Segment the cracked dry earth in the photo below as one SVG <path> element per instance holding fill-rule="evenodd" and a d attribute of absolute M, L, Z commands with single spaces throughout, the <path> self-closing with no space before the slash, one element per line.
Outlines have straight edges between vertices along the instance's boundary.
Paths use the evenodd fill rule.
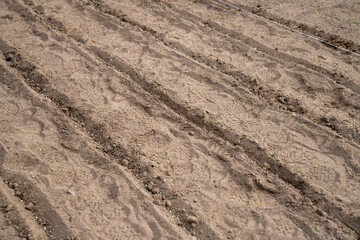
<path fill-rule="evenodd" d="M 360 60 L 357 56 L 344 53 L 268 22 L 214 1 L 84 0 L 0 0 L 0 239 L 7 239 L 254 239 L 359 239 L 360 233 Z M 358 50 L 359 28 L 347 36 L 354 52 Z"/>

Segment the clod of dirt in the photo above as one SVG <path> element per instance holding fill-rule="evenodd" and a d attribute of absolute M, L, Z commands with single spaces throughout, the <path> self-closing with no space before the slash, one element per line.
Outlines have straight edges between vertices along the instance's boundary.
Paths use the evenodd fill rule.
<path fill-rule="evenodd" d="M 166 202 L 165 200 L 165 205 L 167 208 L 171 208 L 172 204 L 173 203 L 169 200 L 167 200 Z"/>
<path fill-rule="evenodd" d="M 41 5 L 38 5 L 33 8 L 35 12 L 39 13 L 40 14 L 44 14 L 45 10 L 44 9 Z"/>
<path fill-rule="evenodd" d="M 317 209 L 316 212 L 318 214 L 321 216 L 327 215 L 324 213 L 326 212 L 321 211 L 323 210 Z"/>
<path fill-rule="evenodd" d="M 25 207 L 25 209 L 32 211 L 34 209 L 35 205 L 31 202 L 29 202 Z"/>
<path fill-rule="evenodd" d="M 265 162 L 263 163 L 265 164 L 263 164 L 266 169 L 270 169 L 270 167 L 269 163 Z"/>
<path fill-rule="evenodd" d="M 10 204 L 6 207 L 5 211 L 8 212 L 12 210 L 13 210 L 14 207 Z"/>
<path fill-rule="evenodd" d="M 147 189 L 150 191 L 152 191 L 153 187 L 154 189 L 154 184 L 151 182 L 149 182 L 147 186 Z"/>
<path fill-rule="evenodd" d="M 261 179 L 258 178 L 254 180 L 255 183 L 259 188 L 273 194 L 280 192 L 276 189 L 276 187 L 269 182 L 271 182 L 270 178 L 268 181 L 265 181 Z"/>
<path fill-rule="evenodd" d="M 198 222 L 197 218 L 194 216 L 188 216 L 187 218 L 187 222 L 191 224 L 195 224 L 195 226 Z"/>
<path fill-rule="evenodd" d="M 160 189 L 156 187 L 152 189 L 152 193 L 155 194 L 156 194 L 160 193 Z"/>
<path fill-rule="evenodd" d="M 26 0 L 24 1 L 26 5 L 33 6 L 34 4 L 35 3 L 31 0 Z"/>
<path fill-rule="evenodd" d="M 163 181 L 164 180 L 162 176 L 161 175 L 157 175 L 155 178 L 161 181 Z"/>
<path fill-rule="evenodd" d="M 21 61 L 19 65 L 19 69 L 23 71 L 24 72 L 30 73 L 34 68 L 29 62 L 25 61 Z"/>
<path fill-rule="evenodd" d="M 13 208 L 13 206 L 12 205 L 8 205 L 5 209 L 6 212 L 10 212 Z"/>
<path fill-rule="evenodd" d="M 121 163 L 123 166 L 128 167 L 129 165 L 129 164 L 128 160 L 124 159 Z"/>

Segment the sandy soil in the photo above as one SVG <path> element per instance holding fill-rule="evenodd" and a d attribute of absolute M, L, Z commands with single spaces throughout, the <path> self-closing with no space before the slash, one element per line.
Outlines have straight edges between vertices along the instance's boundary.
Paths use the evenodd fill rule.
<path fill-rule="evenodd" d="M 335 50 L 308 38 L 214 1 L 78 0 L 5 0 L 0 2 L 0 150 L 0 239 L 292 239 L 359 239 L 360 233 L 360 61 L 358 57 Z M 278 9 L 270 2 L 260 6 L 279 13 L 278 18 L 292 20 L 296 5 L 288 13 L 286 8 Z M 358 39 L 352 25 L 344 25 L 347 41 L 356 48 Z M 335 34 L 337 26 L 319 21 L 321 29 L 327 34 Z M 252 1 L 236 1 L 251 9 Z M 350 11 L 350 5 L 342 4 L 342 12 Z M 338 17 L 347 22 L 349 16 L 339 13 Z M 298 5 L 312 11 L 311 4 Z M 306 18 L 310 27 L 315 19 Z"/>
<path fill-rule="evenodd" d="M 355 52 L 360 53 L 360 2 L 356 0 L 330 0 L 308 1 L 270 0 L 229 0 L 228 2 L 258 15 L 281 23 L 298 30 L 304 31 L 330 43 L 343 47 Z"/>

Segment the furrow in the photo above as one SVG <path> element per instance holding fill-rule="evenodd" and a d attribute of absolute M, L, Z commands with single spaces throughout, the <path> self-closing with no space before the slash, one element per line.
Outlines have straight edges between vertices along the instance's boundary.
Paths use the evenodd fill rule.
<path fill-rule="evenodd" d="M 175 98 L 169 96 L 169 92 L 162 90 L 162 86 L 156 82 L 152 82 L 148 77 L 148 72 L 143 73 L 131 66 L 133 63 L 128 63 L 121 59 L 117 56 L 109 54 L 107 50 L 104 50 L 96 44 L 85 43 L 84 36 L 78 35 L 78 39 L 73 35 L 73 31 L 67 29 L 67 25 L 62 23 L 53 17 L 44 19 L 49 26 L 56 27 L 59 31 L 68 36 L 72 37 L 85 47 L 89 51 L 108 65 L 114 67 L 118 72 L 125 73 L 129 78 L 152 96 L 155 97 L 173 111 L 183 117 L 188 121 L 212 134 L 233 144 L 241 147 L 249 158 L 256 162 L 262 168 L 268 168 L 274 174 L 291 185 L 300 190 L 302 195 L 312 200 L 312 202 L 326 210 L 331 210 L 330 215 L 345 221 L 344 222 L 347 226 L 358 231 L 353 223 L 358 223 L 359 219 L 350 216 L 346 214 L 320 193 L 313 189 L 313 187 L 296 174 L 292 172 L 285 166 L 279 166 L 275 157 L 269 157 L 268 153 L 258 144 L 245 135 L 242 136 L 216 123 L 205 114 L 193 107 L 186 106 Z M 88 124 L 86 127 L 95 131 L 95 135 L 103 136 L 100 134 L 105 128 L 95 122 L 89 124 L 86 122 L 92 117 L 81 115 L 80 110 L 72 107 L 74 104 L 67 105 L 66 97 L 60 97 L 61 101 L 58 103 L 61 107 L 65 106 L 64 112 L 69 114 L 82 123 Z M 124 147 L 117 148 L 117 144 L 111 142 L 111 140 L 105 137 L 95 138 L 95 140 L 105 144 L 104 150 L 114 156 L 121 158 L 134 158 L 132 154 L 124 153 Z M 200 236 L 205 237 L 210 230 L 206 229 L 206 225 L 201 225 L 197 233 Z M 37 82 L 32 87 L 42 93 L 46 92 L 48 87 L 43 87 L 41 83 Z M 117 27 L 108 25 L 109 29 Z M 137 165 L 136 169 L 140 169 Z"/>
<path fill-rule="evenodd" d="M 339 35 L 327 32 L 321 29 L 316 28 L 308 25 L 308 24 L 301 22 L 287 19 L 276 14 L 272 14 L 266 9 L 259 7 L 252 7 L 236 2 L 230 0 L 231 1 L 226 1 L 240 8 L 248 11 L 259 16 L 279 23 L 291 28 L 300 30 L 312 35 L 318 37 L 322 40 L 342 47 L 356 53 L 360 53 L 360 45 L 349 39 L 345 39 L 345 38 Z M 260 4 L 257 6 L 261 6 Z"/>
<path fill-rule="evenodd" d="M 257 49 L 267 55 L 276 59 L 280 59 L 285 62 L 289 62 L 300 65 L 319 73 L 330 79 L 335 83 L 341 84 L 350 89 L 356 93 L 360 93 L 360 85 L 347 77 L 341 74 L 336 73 L 329 70 L 321 66 L 316 65 L 307 60 L 297 57 L 288 54 L 269 47 L 257 41 L 250 37 L 246 36 L 239 31 L 232 30 L 225 27 L 214 21 L 210 20 L 206 20 L 199 17 L 195 15 L 190 12 L 173 6 L 174 3 L 162 2 L 159 4 L 163 4 L 168 7 L 168 9 L 179 13 L 183 16 L 190 19 L 195 19 L 199 23 L 204 24 L 216 31 L 226 35 L 242 42 L 245 44 Z M 206 4 L 210 3 L 201 1 L 198 3 L 208 5 Z"/>
<path fill-rule="evenodd" d="M 185 213 L 180 211 L 183 209 L 193 209 L 188 204 L 184 203 L 181 199 L 177 198 L 178 194 L 167 187 L 162 180 L 156 176 L 142 176 L 144 172 L 151 172 L 151 166 L 148 166 L 140 161 L 138 153 L 131 149 L 128 149 L 114 142 L 107 131 L 103 126 L 92 119 L 88 112 L 74 106 L 70 99 L 65 95 L 52 88 L 47 77 L 38 72 L 34 66 L 23 58 L 14 48 L 10 47 L 0 38 L 0 49 L 7 61 L 11 63 L 11 66 L 15 68 L 22 73 L 25 79 L 27 79 L 29 86 L 37 92 L 51 99 L 65 115 L 69 116 L 74 122 L 87 129 L 90 137 L 96 142 L 101 144 L 103 152 L 107 154 L 112 159 L 130 170 L 134 176 L 140 177 L 144 185 L 148 185 L 150 182 L 160 189 L 160 196 L 155 194 L 154 199 L 161 202 L 163 206 L 168 198 L 173 199 L 173 208 L 178 210 L 174 212 L 181 220 L 181 226 L 189 230 L 193 229 L 186 219 Z M 215 239 L 219 238 L 204 224 L 200 223 L 196 230 L 200 238 L 204 233 L 204 237 L 209 234 Z M 49 220 L 52 226 L 62 226 L 54 220 L 57 214 L 51 214 L 54 218 Z M 61 236 L 70 235 L 63 231 Z M 59 234 L 57 231 L 53 230 L 54 235 Z M 17 176 L 10 176 L 9 179 L 13 179 Z M 26 201 L 30 201 L 28 198 Z"/>
<path fill-rule="evenodd" d="M 350 141 L 360 143 L 360 135 L 355 126 L 344 125 L 342 121 L 337 119 L 337 114 L 330 117 L 326 117 L 311 109 L 309 104 L 303 104 L 302 96 L 290 96 L 279 89 L 272 87 L 253 77 L 242 72 L 230 63 L 217 58 L 207 56 L 198 51 L 195 51 L 181 43 L 165 38 L 165 33 L 162 28 L 154 30 L 151 26 L 147 26 L 133 20 L 129 17 L 130 13 L 125 10 L 112 9 L 102 2 L 93 0 L 93 5 L 101 11 L 115 17 L 120 20 L 149 33 L 168 47 L 175 50 L 180 54 L 184 54 L 189 58 L 199 63 L 205 64 L 215 71 L 218 71 L 233 78 L 224 82 L 235 91 L 239 91 L 240 95 L 243 90 L 238 88 L 241 87 L 248 90 L 264 99 L 264 103 L 270 103 L 270 106 L 275 105 L 274 107 L 283 109 L 303 115 L 315 122 L 324 126 L 335 132 Z M 334 84 L 331 91 L 334 95 L 334 99 L 340 99 L 339 105 L 335 106 L 336 111 L 345 111 L 356 119 L 358 114 L 354 113 L 359 111 L 355 98 L 350 102 L 346 100 L 347 98 L 344 93 L 339 84 Z M 315 90 L 311 85 L 307 86 L 301 91 L 307 95 L 317 91 L 322 91 L 323 94 L 327 94 L 329 90 L 318 88 Z M 295 73 L 291 73 L 289 77 L 293 78 L 297 78 L 301 81 L 306 82 L 305 77 Z M 296 69 L 299 71 L 306 71 L 306 69 Z M 178 19 L 180 22 L 182 19 Z"/>
<path fill-rule="evenodd" d="M 334 216 L 343 222 L 349 227 L 358 233 L 359 233 L 357 226 L 359 222 L 359 218 L 346 214 L 342 213 L 341 209 L 331 203 L 321 194 L 314 189 L 300 177 L 293 173 L 284 166 L 279 167 L 268 155 L 256 142 L 250 140 L 245 136 L 240 136 L 230 131 L 216 125 L 210 122 L 205 123 L 200 112 L 188 109 L 178 103 L 161 90 L 155 85 L 150 83 L 147 79 L 143 78 L 136 70 L 126 63 L 95 46 L 91 46 L 87 49 L 97 56 L 105 62 L 115 67 L 120 72 L 127 74 L 130 78 L 141 86 L 146 91 L 157 98 L 171 109 L 184 117 L 189 121 L 200 127 L 229 142 L 236 145 L 240 145 L 244 150 L 247 155 L 258 163 L 260 167 L 264 167 L 265 164 L 270 165 L 270 171 L 277 175 L 282 179 L 301 191 L 303 195 L 309 198 L 315 204 L 319 205 L 327 212 L 331 211 Z"/>

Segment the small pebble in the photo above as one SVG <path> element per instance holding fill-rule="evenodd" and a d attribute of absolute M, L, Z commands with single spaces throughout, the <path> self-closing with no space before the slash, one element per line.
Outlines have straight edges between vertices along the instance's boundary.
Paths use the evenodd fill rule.
<path fill-rule="evenodd" d="M 194 224 L 192 223 L 197 224 L 198 222 L 198 221 L 196 217 L 194 216 L 189 216 L 188 215 L 187 220 L 190 224 Z"/>

